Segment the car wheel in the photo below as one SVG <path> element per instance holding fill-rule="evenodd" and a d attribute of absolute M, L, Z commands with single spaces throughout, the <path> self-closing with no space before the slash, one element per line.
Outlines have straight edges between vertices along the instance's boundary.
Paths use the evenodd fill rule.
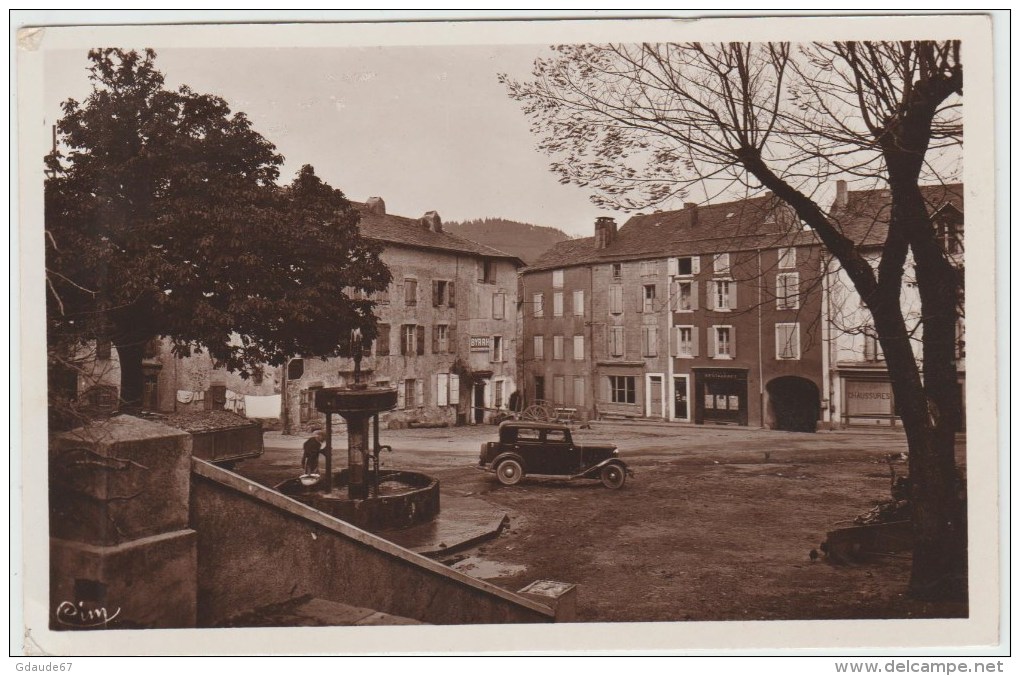
<path fill-rule="evenodd" d="M 501 462 L 498 466 L 496 470 L 497 477 L 501 484 L 506 485 L 515 485 L 520 481 L 523 475 L 523 470 L 521 464 L 515 460 L 509 459 Z"/>
<path fill-rule="evenodd" d="M 610 464 L 602 468 L 600 475 L 600 479 L 604 486 L 611 489 L 618 489 L 625 485 L 626 474 L 623 468 L 615 464 Z"/>

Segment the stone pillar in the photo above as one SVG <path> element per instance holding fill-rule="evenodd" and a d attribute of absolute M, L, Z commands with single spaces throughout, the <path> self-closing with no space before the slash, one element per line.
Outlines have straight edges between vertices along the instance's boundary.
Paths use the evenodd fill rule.
<path fill-rule="evenodd" d="M 109 628 L 179 628 L 195 626 L 197 603 L 197 556 L 195 532 L 188 527 L 192 437 L 181 430 L 131 416 L 122 415 L 59 435 L 49 448 L 50 528 L 50 613 L 52 629 Z"/>

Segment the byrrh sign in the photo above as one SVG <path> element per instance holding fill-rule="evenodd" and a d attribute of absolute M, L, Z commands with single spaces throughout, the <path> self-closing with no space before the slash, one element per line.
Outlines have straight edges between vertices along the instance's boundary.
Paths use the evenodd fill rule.
<path fill-rule="evenodd" d="M 892 388 L 891 383 L 878 381 L 846 381 L 847 413 L 852 416 L 872 415 L 889 416 L 894 415 Z"/>
<path fill-rule="evenodd" d="M 473 351 L 485 352 L 490 350 L 490 342 L 491 338 L 488 336 L 470 336 L 470 350 Z"/>

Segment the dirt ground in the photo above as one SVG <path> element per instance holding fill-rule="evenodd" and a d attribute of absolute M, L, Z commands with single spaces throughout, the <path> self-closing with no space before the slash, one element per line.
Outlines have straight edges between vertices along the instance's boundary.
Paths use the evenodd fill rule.
<path fill-rule="evenodd" d="M 513 487 L 500 486 L 493 476 L 475 469 L 480 443 L 495 438 L 495 427 L 384 431 L 382 440 L 395 450 L 383 456 L 383 466 L 421 470 L 439 477 L 443 495 L 476 496 L 507 512 L 511 518 L 511 530 L 499 538 L 444 560 L 452 566 L 512 591 L 540 578 L 577 583 L 579 621 L 771 620 L 966 617 L 966 603 L 931 604 L 912 600 L 905 595 L 910 567 L 909 555 L 886 556 L 854 565 L 834 565 L 808 557 L 830 530 L 851 524 L 853 518 L 889 497 L 890 480 L 887 456 L 907 450 L 902 433 L 870 430 L 797 434 L 742 428 L 640 423 L 593 423 L 593 429 L 574 432 L 579 441 L 613 441 L 636 474 L 622 490 L 608 490 L 596 482 L 527 479 Z M 238 472 L 269 485 L 298 474 L 302 439 L 267 432 L 265 456 L 239 465 Z M 905 461 L 893 465 L 899 474 L 906 474 Z M 345 447 L 344 437 L 338 435 L 333 446 Z M 963 460 L 963 439 L 957 453 Z"/>

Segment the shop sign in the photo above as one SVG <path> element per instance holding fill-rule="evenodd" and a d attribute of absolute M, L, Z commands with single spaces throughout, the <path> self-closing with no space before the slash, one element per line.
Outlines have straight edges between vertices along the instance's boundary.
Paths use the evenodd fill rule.
<path fill-rule="evenodd" d="M 891 382 L 873 381 L 851 381 L 846 381 L 847 414 L 853 416 L 862 416 L 871 415 L 890 416 L 894 414 L 892 387 Z"/>
<path fill-rule="evenodd" d="M 488 336 L 470 336 L 470 351 L 475 352 L 486 352 L 490 351 L 490 344 L 491 338 Z"/>

